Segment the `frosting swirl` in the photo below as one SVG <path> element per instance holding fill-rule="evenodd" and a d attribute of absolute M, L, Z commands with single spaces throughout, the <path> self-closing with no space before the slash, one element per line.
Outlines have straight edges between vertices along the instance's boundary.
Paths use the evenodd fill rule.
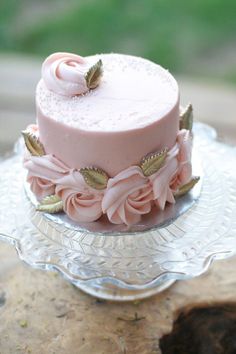
<path fill-rule="evenodd" d="M 24 162 L 24 167 L 28 170 L 27 181 L 29 182 L 31 190 L 36 196 L 39 200 L 47 196 L 55 193 L 55 186 L 56 180 L 60 178 L 64 175 L 69 172 L 68 167 L 55 157 L 51 155 L 45 155 L 40 157 L 34 156 L 30 156 L 30 158 L 26 158 Z"/>
<path fill-rule="evenodd" d="M 44 81 L 47 88 L 52 91 L 58 94 L 66 96 L 70 96 L 79 95 L 85 93 L 89 90 L 85 77 L 85 75 L 89 68 L 88 62 L 82 57 L 78 55 L 70 53 L 55 53 L 47 57 L 42 66 L 42 77 Z"/>
<path fill-rule="evenodd" d="M 40 200 L 47 196 L 52 195 L 55 193 L 55 184 L 49 180 L 43 178 L 37 177 L 34 176 L 29 173 L 27 177 L 27 181 L 29 182 L 31 191 L 35 194 L 38 200 Z"/>
<path fill-rule="evenodd" d="M 151 202 L 153 198 L 152 188 L 147 178 L 145 178 L 139 166 L 131 166 L 131 167 L 121 172 L 113 178 L 109 179 L 107 187 L 102 203 L 102 208 L 104 213 L 107 213 L 108 218 L 112 223 L 117 224 L 126 223 L 124 224 L 131 225 L 136 223 L 141 220 L 141 215 L 144 214 L 149 213 L 151 209 Z"/>
<path fill-rule="evenodd" d="M 57 179 L 56 194 L 63 200 L 63 206 L 64 210 L 69 217 L 73 220 L 79 222 L 89 222 L 97 220 L 102 214 L 101 202 L 103 197 L 103 192 L 90 188 L 85 182 L 81 174 L 76 170 L 71 170 L 69 175 L 65 176 L 58 180 Z"/>
<path fill-rule="evenodd" d="M 175 199 L 171 187 L 171 182 L 176 175 L 178 171 L 178 161 L 177 156 L 179 152 L 178 144 L 174 144 L 176 145 L 168 152 L 167 158 L 163 167 L 159 169 L 156 173 L 149 177 L 152 185 L 155 204 L 163 211 L 167 202 L 171 203 L 175 203 Z"/>
<path fill-rule="evenodd" d="M 171 189 L 175 191 L 180 187 L 185 184 L 189 182 L 192 176 L 192 165 L 191 161 L 192 143 L 192 136 L 189 130 L 183 129 L 179 131 L 177 138 L 177 143 L 179 147 L 179 152 L 177 157 L 178 161 L 178 171 L 171 182 Z"/>

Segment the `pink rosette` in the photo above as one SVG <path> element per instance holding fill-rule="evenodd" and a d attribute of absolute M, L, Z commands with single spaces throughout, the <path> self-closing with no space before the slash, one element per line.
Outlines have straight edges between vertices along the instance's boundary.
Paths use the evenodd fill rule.
<path fill-rule="evenodd" d="M 91 222 L 97 220 L 102 214 L 101 202 L 103 197 L 103 192 L 95 190 L 91 188 L 87 185 L 79 171 L 75 170 L 71 170 L 70 174 L 64 177 L 57 181 L 56 194 L 62 199 L 63 203 L 63 207 L 66 214 L 73 220 L 79 222 Z"/>
<path fill-rule="evenodd" d="M 52 91 L 58 94 L 66 96 L 70 96 L 79 95 L 87 92 L 89 89 L 86 82 L 85 75 L 89 68 L 89 66 L 86 60 L 80 56 L 75 54 L 69 53 L 54 53 L 47 58 L 44 62 L 42 66 L 42 77 L 44 81 L 47 88 Z"/>
<path fill-rule="evenodd" d="M 151 209 L 151 202 L 153 198 L 152 189 L 148 179 L 143 174 L 140 168 L 141 167 L 133 166 L 121 172 L 113 178 L 109 179 L 107 187 L 102 203 L 102 208 L 104 213 L 107 213 L 108 219 L 115 224 L 120 224 L 124 223 L 127 225 L 131 225 L 140 221 L 141 215 L 149 213 Z"/>
<path fill-rule="evenodd" d="M 156 205 L 163 211 L 167 202 L 171 203 L 175 203 L 175 199 L 170 184 L 174 177 L 178 171 L 178 162 L 177 157 L 178 149 L 176 144 L 173 149 L 169 153 L 164 166 L 159 169 L 156 173 L 149 177 L 152 184 L 154 199 Z"/>
<path fill-rule="evenodd" d="M 34 193 L 38 200 L 42 200 L 43 198 L 47 196 L 52 195 L 55 193 L 55 184 L 49 180 L 42 178 L 33 176 L 29 174 L 28 173 L 27 180 L 30 184 L 31 191 Z"/>
<path fill-rule="evenodd" d="M 36 156 L 32 156 L 24 161 L 24 166 L 28 171 L 27 180 L 30 184 L 31 190 L 36 196 L 39 200 L 47 196 L 55 193 L 55 186 L 56 180 L 60 178 L 69 172 L 69 168 L 65 165 L 58 159 L 51 155 L 45 155 L 40 157 Z"/>
<path fill-rule="evenodd" d="M 179 148 L 179 152 L 177 157 L 178 159 L 178 163 L 179 165 L 177 174 L 176 174 L 171 182 L 171 188 L 174 192 L 175 191 L 180 187 L 185 184 L 189 182 L 192 176 L 192 165 L 191 161 L 192 145 L 192 136 L 189 130 L 183 129 L 179 131 L 177 138 L 177 143 Z"/>

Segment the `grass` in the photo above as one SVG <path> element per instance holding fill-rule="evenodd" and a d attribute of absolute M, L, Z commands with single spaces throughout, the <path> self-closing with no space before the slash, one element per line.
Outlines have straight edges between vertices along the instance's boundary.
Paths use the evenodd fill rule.
<path fill-rule="evenodd" d="M 24 11 L 29 1 L 23 0 L 1 0 L 0 17 L 0 37 L 1 51 L 21 52 L 45 56 L 54 51 L 68 51 L 86 55 L 92 54 L 96 52 L 123 52 L 146 57 L 158 62 L 172 71 L 187 74 L 217 76 L 235 82 L 236 72 L 236 65 L 233 60 L 224 68 L 224 50 L 234 47 L 236 52 L 236 22 L 235 18 L 236 10 L 236 0 L 230 0 L 126 0 L 68 0 L 67 4 L 63 11 L 50 11 L 42 16 L 35 16 L 35 20 L 24 18 Z M 24 20 L 19 21 L 19 13 Z"/>

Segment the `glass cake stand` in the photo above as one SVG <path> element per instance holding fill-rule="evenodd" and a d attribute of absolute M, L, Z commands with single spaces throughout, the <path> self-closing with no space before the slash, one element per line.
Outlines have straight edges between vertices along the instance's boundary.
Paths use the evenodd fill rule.
<path fill-rule="evenodd" d="M 22 156 L 21 146 L 19 142 L 14 154 L 0 163 L 0 239 L 14 245 L 20 258 L 32 267 L 58 271 L 68 280 L 83 291 L 100 298 L 112 300 L 132 300 L 144 298 L 162 291 L 177 280 L 192 278 L 204 273 L 214 259 L 222 259 L 236 254 L 236 149 L 216 140 L 216 133 L 211 127 L 198 123 L 194 127 L 194 169 L 201 177 L 201 183 L 195 186 L 191 193 L 179 199 L 175 206 L 170 206 L 157 218 L 147 217 L 141 224 L 129 229 L 124 227 L 110 226 L 103 222 L 80 226 L 71 222 L 64 214 L 55 215 L 43 214 L 35 210 L 35 201 L 24 182 L 25 172 L 22 166 Z"/>

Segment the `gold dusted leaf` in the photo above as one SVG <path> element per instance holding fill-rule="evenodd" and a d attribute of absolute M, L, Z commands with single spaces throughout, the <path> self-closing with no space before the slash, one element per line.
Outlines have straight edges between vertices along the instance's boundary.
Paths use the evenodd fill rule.
<path fill-rule="evenodd" d="M 46 196 L 46 197 L 42 199 L 41 203 L 37 206 L 36 210 L 49 213 L 52 214 L 63 211 L 63 203 L 61 199 L 56 195 L 49 195 L 51 196 Z"/>
<path fill-rule="evenodd" d="M 41 156 L 45 155 L 45 151 L 43 146 L 38 137 L 37 137 L 29 131 L 25 130 L 26 131 L 22 131 L 23 139 L 24 137 L 25 144 L 28 150 L 32 156 Z"/>
<path fill-rule="evenodd" d="M 175 197 L 180 197 L 187 193 L 188 192 L 197 184 L 200 179 L 200 177 L 198 176 L 196 176 L 192 178 L 189 182 L 178 189 L 174 194 Z"/>
<path fill-rule="evenodd" d="M 186 129 L 191 131 L 192 130 L 193 122 L 193 108 L 191 103 L 190 102 L 184 110 L 180 113 L 180 130 L 182 129 Z"/>
<path fill-rule="evenodd" d="M 143 173 L 146 177 L 150 176 L 158 171 L 163 165 L 167 156 L 167 152 L 168 152 L 167 148 L 166 148 L 161 151 L 156 153 L 153 153 L 147 156 L 141 160 L 140 164 L 141 170 L 142 168 Z"/>
<path fill-rule="evenodd" d="M 81 168 L 79 171 L 82 175 L 86 183 L 91 187 L 98 190 L 102 190 L 106 188 L 109 177 L 108 176 L 103 170 L 95 167 L 87 167 L 85 168 Z"/>
<path fill-rule="evenodd" d="M 100 60 L 99 58 L 98 62 L 93 65 L 88 71 L 85 76 L 86 81 L 88 89 L 93 89 L 97 87 L 99 85 L 100 81 L 103 71 L 103 66 L 101 58 Z"/>

